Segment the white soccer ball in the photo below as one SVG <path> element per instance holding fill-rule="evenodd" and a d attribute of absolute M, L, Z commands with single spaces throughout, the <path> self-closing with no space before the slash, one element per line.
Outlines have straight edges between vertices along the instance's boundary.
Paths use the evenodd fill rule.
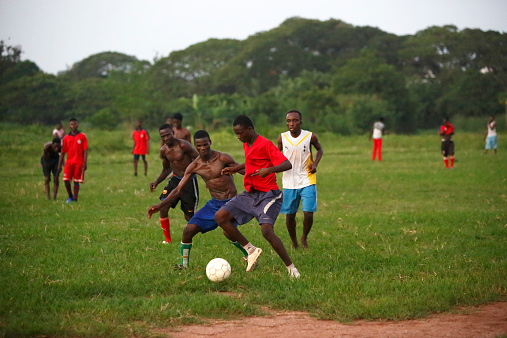
<path fill-rule="evenodd" d="M 222 282 L 230 276 L 231 272 L 231 267 L 229 263 L 225 259 L 219 258 L 213 258 L 207 265 L 206 270 L 206 274 L 209 280 L 213 282 Z"/>

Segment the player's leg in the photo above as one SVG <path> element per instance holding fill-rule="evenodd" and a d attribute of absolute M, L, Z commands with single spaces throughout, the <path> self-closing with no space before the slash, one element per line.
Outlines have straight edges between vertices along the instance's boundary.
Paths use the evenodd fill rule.
<path fill-rule="evenodd" d="M 449 154 L 450 164 L 450 168 L 453 168 L 454 164 L 454 143 L 453 141 L 449 141 Z"/>
<path fill-rule="evenodd" d="M 296 229 L 296 213 L 292 213 L 294 214 L 287 214 L 286 217 L 286 227 L 288 232 L 291 239 L 293 249 L 294 248 L 298 248 L 297 234 Z"/>
<path fill-rule="evenodd" d="M 303 233 L 301 239 L 301 243 L 304 248 L 308 248 L 307 239 L 308 239 L 308 235 L 313 225 L 313 212 L 303 212 L 304 214 L 303 227 Z"/>
<path fill-rule="evenodd" d="M 380 162 L 382 159 L 382 140 L 381 138 L 377 140 L 378 144 L 378 161 Z"/>
<path fill-rule="evenodd" d="M 53 177 L 53 196 L 54 200 L 56 200 L 59 187 L 59 175 L 57 170 L 58 162 L 55 162 L 55 163 L 52 169 Z"/>
<path fill-rule="evenodd" d="M 449 161 L 447 155 L 448 157 L 448 148 L 447 143 L 446 141 L 442 141 L 441 146 L 441 151 L 443 158 L 444 163 L 447 169 L 448 167 L 449 169 Z"/>
<path fill-rule="evenodd" d="M 317 208 L 317 194 L 316 185 L 311 185 L 301 189 L 302 208 L 304 216 L 303 225 L 303 234 L 301 238 L 301 243 L 304 248 L 308 248 L 307 239 L 311 229 L 313 225 L 313 215 Z"/>
<path fill-rule="evenodd" d="M 170 207 L 171 206 L 167 206 L 161 209 L 160 210 L 160 215 L 159 217 L 161 226 L 165 237 L 165 241 L 163 241 L 164 244 L 171 243 L 172 241 L 170 231 L 170 224 L 168 214 Z"/>
<path fill-rule="evenodd" d="M 199 201 L 199 194 L 198 183 L 195 175 L 191 180 L 181 191 L 179 200 L 181 201 L 180 206 L 185 218 L 188 223 L 192 217 L 193 217 L 197 209 Z"/>
<path fill-rule="evenodd" d="M 68 194 L 68 198 L 66 202 L 67 203 L 69 203 L 73 201 L 73 193 L 71 187 L 71 182 L 73 178 L 74 172 L 74 163 L 70 163 L 66 162 L 63 171 L 63 179 L 66 190 Z"/>
<path fill-rule="evenodd" d="M 142 155 L 142 157 L 144 165 L 144 172 L 145 176 L 147 176 L 148 164 L 148 162 L 146 160 L 146 155 Z"/>
<path fill-rule="evenodd" d="M 138 154 L 134 154 L 134 160 L 133 158 L 134 168 L 134 176 L 137 176 L 138 168 L 138 164 L 139 156 Z"/>
<path fill-rule="evenodd" d="M 194 236 L 202 230 L 195 224 L 188 223 L 184 230 L 182 235 L 182 239 L 180 245 L 180 253 L 181 257 L 180 262 L 180 267 L 185 268 L 189 268 L 190 255 L 190 251 L 192 247 L 192 241 Z"/>
<path fill-rule="evenodd" d="M 74 175 L 73 199 L 76 203 L 77 202 L 79 194 L 80 184 L 85 182 L 84 181 L 84 176 L 85 172 L 83 164 L 75 164 Z"/>
<path fill-rule="evenodd" d="M 44 178 L 44 183 L 46 195 L 47 199 L 50 200 L 50 179 L 51 181 L 50 172 L 49 175 L 45 175 Z"/>
<path fill-rule="evenodd" d="M 292 247 L 297 249 L 298 245 L 296 231 L 296 214 L 299 207 L 301 197 L 300 193 L 301 189 L 283 189 L 283 199 L 282 206 L 280 212 L 286 215 L 286 227 L 292 242 Z"/>

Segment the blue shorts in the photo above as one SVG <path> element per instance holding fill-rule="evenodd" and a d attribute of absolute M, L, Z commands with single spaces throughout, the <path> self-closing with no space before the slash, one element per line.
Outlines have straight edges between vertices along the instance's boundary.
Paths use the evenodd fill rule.
<path fill-rule="evenodd" d="M 244 191 L 235 197 L 222 207 L 226 210 L 234 217 L 234 223 L 239 225 L 244 224 L 255 218 L 259 224 L 269 224 L 274 225 L 280 211 L 282 200 L 282 192 L 279 190 L 271 190 L 267 192 L 255 191 L 250 192 Z"/>
<path fill-rule="evenodd" d="M 187 222 L 190 224 L 195 224 L 200 228 L 200 232 L 204 234 L 209 231 L 216 229 L 218 226 L 214 218 L 215 213 L 224 205 L 232 199 L 218 200 L 213 198 L 205 204 L 200 210 L 196 212 L 192 218 Z"/>
<path fill-rule="evenodd" d="M 486 139 L 486 144 L 485 149 L 488 150 L 493 149 L 497 149 L 497 136 L 488 136 Z"/>
<path fill-rule="evenodd" d="M 302 211 L 307 212 L 315 212 L 317 209 L 317 196 L 316 185 L 312 185 L 299 189 L 283 189 L 283 202 L 282 206 L 281 213 L 286 214 L 293 214 L 297 212 L 301 201 L 302 201 Z"/>

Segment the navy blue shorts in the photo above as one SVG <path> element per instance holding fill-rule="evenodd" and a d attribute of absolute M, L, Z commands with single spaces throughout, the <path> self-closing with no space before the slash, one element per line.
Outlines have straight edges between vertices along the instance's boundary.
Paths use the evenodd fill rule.
<path fill-rule="evenodd" d="M 218 200 L 213 198 L 205 204 L 188 222 L 190 224 L 195 224 L 200 228 L 200 232 L 204 234 L 209 231 L 216 229 L 218 226 L 214 218 L 215 213 L 224 205 L 232 199 Z"/>

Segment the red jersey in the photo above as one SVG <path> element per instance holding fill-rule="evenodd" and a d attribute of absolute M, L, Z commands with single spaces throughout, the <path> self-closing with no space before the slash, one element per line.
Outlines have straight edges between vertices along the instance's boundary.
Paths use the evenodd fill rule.
<path fill-rule="evenodd" d="M 133 136 L 134 144 L 135 144 L 133 153 L 137 155 L 145 155 L 148 150 L 149 133 L 144 129 L 138 130 L 137 129 L 133 131 Z"/>
<path fill-rule="evenodd" d="M 82 164 L 84 161 L 84 151 L 88 149 L 87 139 L 84 133 L 79 132 L 75 135 L 67 134 L 62 141 L 62 147 L 61 154 L 67 154 L 67 163 L 77 163 Z"/>
<path fill-rule="evenodd" d="M 442 135 L 450 135 L 454 134 L 454 129 L 452 124 L 450 123 L 446 123 L 442 125 L 441 124 L 440 133 Z"/>
<path fill-rule="evenodd" d="M 259 175 L 254 176 L 250 176 L 259 169 L 271 167 L 279 165 L 287 159 L 273 143 L 260 135 L 256 139 L 250 148 L 247 143 L 243 144 L 245 155 L 245 166 L 244 187 L 249 192 L 253 189 L 260 191 L 266 192 L 270 190 L 278 190 L 279 188 L 276 181 L 276 174 L 272 173 L 262 179 Z"/>

